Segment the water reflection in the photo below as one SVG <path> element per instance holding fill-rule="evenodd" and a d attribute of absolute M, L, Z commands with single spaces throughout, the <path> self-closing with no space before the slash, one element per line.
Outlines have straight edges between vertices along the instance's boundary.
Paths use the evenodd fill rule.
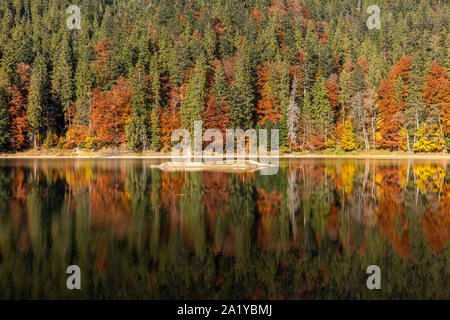
<path fill-rule="evenodd" d="M 283 160 L 277 176 L 262 176 L 257 173 L 186 172 L 168 173 L 148 168 L 155 162 L 136 160 L 0 160 L 0 298 L 117 298 L 160 299 L 173 298 L 226 299 L 251 298 L 297 299 L 450 298 L 450 173 L 445 162 L 333 160 Z M 69 291 L 66 287 L 66 267 L 71 264 L 80 265 L 82 272 L 82 291 Z M 367 267 L 373 264 L 380 265 L 382 272 L 382 290 L 368 290 L 365 285 Z"/>

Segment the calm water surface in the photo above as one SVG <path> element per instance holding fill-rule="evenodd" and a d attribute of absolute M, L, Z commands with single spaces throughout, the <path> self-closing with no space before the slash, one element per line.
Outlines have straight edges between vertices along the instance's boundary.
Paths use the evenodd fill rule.
<path fill-rule="evenodd" d="M 34 298 L 69 299 L 87 298 L 162 299 L 385 299 L 397 298 L 450 299 L 450 173 L 449 162 L 337 160 L 283 160 L 277 176 L 262 176 L 257 173 L 189 172 L 167 173 L 149 167 L 159 161 L 143 160 L 5 160 L 0 160 L 0 299 Z M 68 291 L 66 268 L 73 264 L 80 266 L 82 274 L 82 290 Z M 367 267 L 374 264 L 381 267 L 382 289 L 370 291 L 366 288 Z"/>

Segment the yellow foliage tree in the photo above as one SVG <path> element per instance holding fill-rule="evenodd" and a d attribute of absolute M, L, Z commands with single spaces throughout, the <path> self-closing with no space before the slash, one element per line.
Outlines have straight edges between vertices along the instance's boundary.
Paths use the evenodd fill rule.
<path fill-rule="evenodd" d="M 424 122 L 419 128 L 416 134 L 417 136 L 417 141 L 414 145 L 414 150 L 418 152 L 438 152 L 443 150 L 445 146 L 445 142 L 440 132 L 439 127 L 435 124 L 431 126 L 427 125 Z"/>
<path fill-rule="evenodd" d="M 344 126 L 342 133 L 341 144 L 340 144 L 342 149 L 346 151 L 351 151 L 356 149 L 357 148 L 357 144 L 354 135 L 353 130 L 354 132 L 354 128 L 350 120 L 346 120 Z"/>
<path fill-rule="evenodd" d="M 408 147 L 407 134 L 408 134 L 405 128 L 403 126 L 400 131 L 399 138 L 399 145 L 400 149 L 404 151 L 408 151 Z"/>

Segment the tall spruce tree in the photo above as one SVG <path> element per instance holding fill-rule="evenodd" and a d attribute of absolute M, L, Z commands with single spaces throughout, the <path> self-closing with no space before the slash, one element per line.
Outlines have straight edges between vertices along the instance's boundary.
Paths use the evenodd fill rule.
<path fill-rule="evenodd" d="M 76 111 L 75 118 L 75 122 L 79 125 L 86 127 L 89 127 L 91 114 L 90 110 L 91 96 L 90 92 L 92 83 L 92 77 L 90 69 L 89 48 L 85 45 L 83 45 L 76 69 L 75 78 Z"/>
<path fill-rule="evenodd" d="M 204 109 L 206 94 L 206 75 L 207 69 L 205 55 L 201 55 L 197 58 L 195 66 L 189 78 L 184 99 L 180 112 L 182 126 L 193 134 L 194 124 L 195 121 L 201 120 L 201 115 Z"/>
<path fill-rule="evenodd" d="M 251 71 L 249 65 L 248 59 L 245 54 L 241 52 L 236 63 L 234 77 L 231 89 L 231 110 L 233 118 L 233 124 L 235 128 L 240 128 L 245 130 L 252 127 L 253 111 L 255 99 L 255 96 L 251 78 Z"/>
<path fill-rule="evenodd" d="M 47 90 L 48 86 L 47 75 L 47 66 L 44 57 L 41 53 L 38 53 L 34 61 L 30 83 L 29 106 L 28 104 L 27 113 L 28 121 L 30 128 L 32 142 L 35 149 L 37 148 L 39 142 L 38 140 L 38 136 L 41 132 L 44 126 L 43 119 L 43 114 L 44 110 L 47 106 L 48 98 L 48 94 Z"/>
<path fill-rule="evenodd" d="M 9 131 L 9 121 L 8 114 L 9 104 L 8 106 L 9 99 L 9 95 L 5 88 L 1 86 L 0 87 L 0 150 L 5 150 L 8 145 L 9 137 L 10 136 Z"/>
<path fill-rule="evenodd" d="M 333 116 L 332 109 L 331 105 L 329 101 L 328 91 L 325 82 L 325 78 L 321 75 L 315 83 L 312 89 L 312 108 L 311 112 L 312 118 L 317 126 L 322 132 L 324 136 L 325 141 L 330 137 L 333 123 Z"/>
<path fill-rule="evenodd" d="M 56 58 L 53 64 L 52 89 L 53 98 L 56 105 L 52 116 L 56 116 L 61 115 L 63 111 L 67 120 L 68 118 L 69 109 L 73 96 L 72 68 L 71 61 L 70 50 L 68 36 L 65 32 Z M 69 127 L 70 123 L 68 123 Z"/>
<path fill-rule="evenodd" d="M 150 104 L 149 89 L 145 72 L 142 66 L 139 65 L 130 72 L 131 76 L 131 83 L 133 90 L 133 95 L 131 103 L 131 116 L 126 128 L 126 134 L 129 148 L 137 152 L 145 151 L 149 144 L 149 126 L 148 128 L 150 112 L 149 113 Z"/>

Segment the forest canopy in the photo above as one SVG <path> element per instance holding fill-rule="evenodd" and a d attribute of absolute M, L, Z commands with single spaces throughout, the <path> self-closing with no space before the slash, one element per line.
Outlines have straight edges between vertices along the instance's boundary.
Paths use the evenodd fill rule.
<path fill-rule="evenodd" d="M 280 145 L 291 151 L 334 149 L 349 151 L 379 149 L 415 152 L 446 152 L 450 146 L 449 23 L 450 2 L 435 0 L 399 0 L 395 1 L 361 0 L 123 0 L 79 0 L 75 2 L 63 0 L 3 0 L 0 4 L 0 148 L 4 151 L 19 151 L 31 148 L 80 148 L 125 147 L 139 152 L 147 150 L 162 151 L 171 149 L 171 134 L 177 127 L 192 130 L 194 121 L 203 120 L 203 129 L 248 128 L 275 128 L 280 130 Z M 366 10 L 372 4 L 380 7 L 381 29 L 369 29 L 366 22 L 370 15 Z M 77 5 L 81 10 L 80 28 L 69 29 L 67 7 Z"/>

